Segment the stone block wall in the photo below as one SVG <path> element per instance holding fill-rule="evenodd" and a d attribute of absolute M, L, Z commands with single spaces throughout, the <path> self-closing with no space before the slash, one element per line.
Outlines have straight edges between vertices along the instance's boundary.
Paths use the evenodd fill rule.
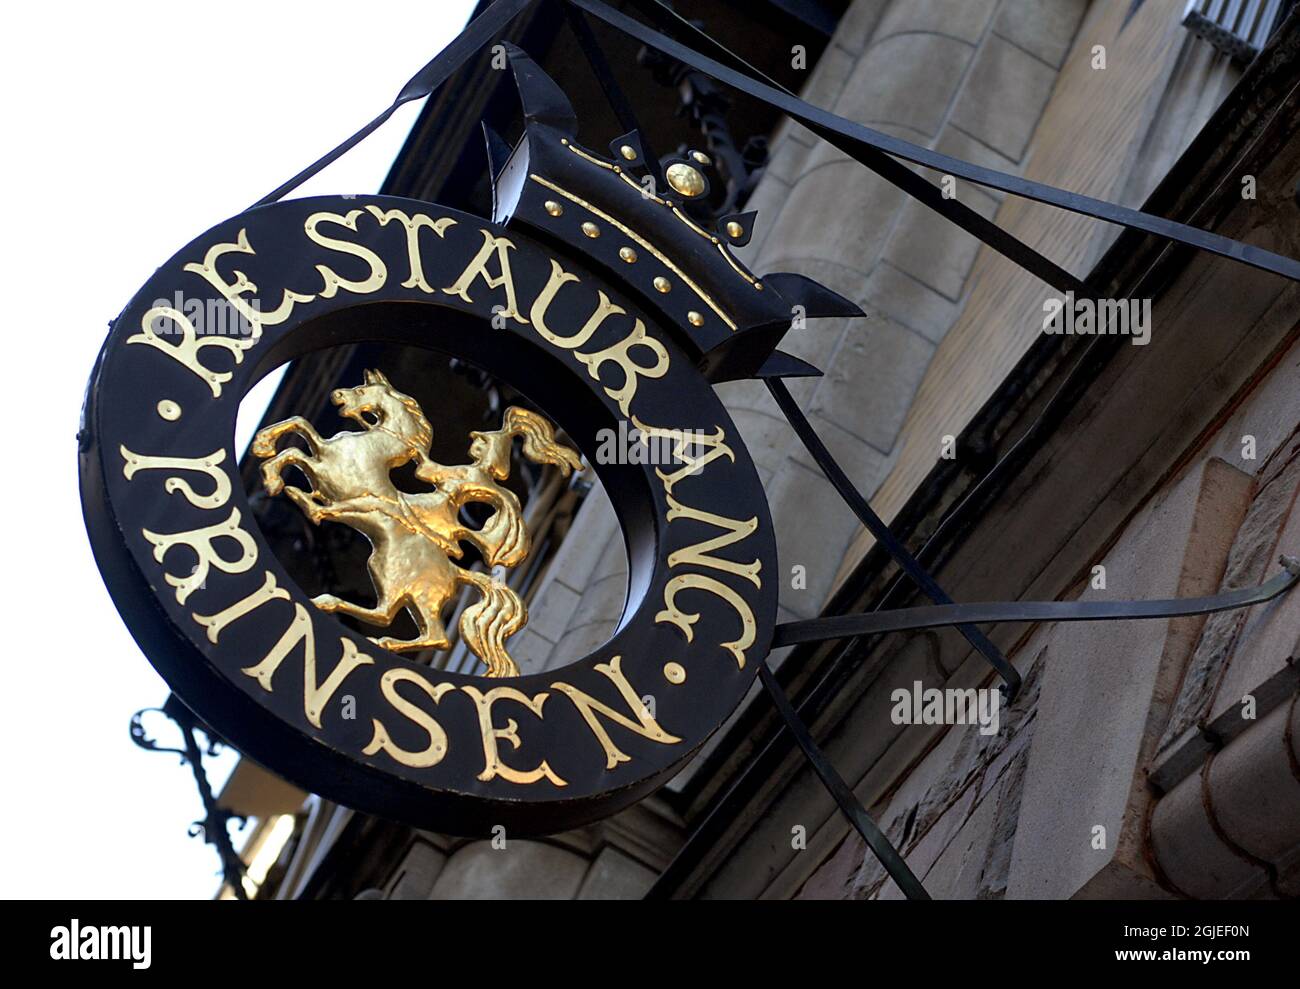
<path fill-rule="evenodd" d="M 971 726 L 948 726 L 892 758 L 888 748 L 875 759 L 892 770 L 875 782 L 863 776 L 856 790 L 935 898 L 1059 898 L 1294 897 L 1300 890 L 1300 693 L 1300 593 L 1246 610 L 1172 620 L 1042 626 L 1011 655 L 1026 685 L 992 740 Z M 1096 563 L 1105 568 L 1106 588 L 1083 590 L 1082 597 L 1190 597 L 1259 583 L 1279 573 L 1279 556 L 1300 557 L 1300 346 L 1295 344 L 1241 406 L 1201 445 L 1193 459 L 1155 492 Z M 796 893 L 804 898 L 894 898 L 900 894 L 856 835 L 829 818 L 838 844 L 809 842 L 809 851 L 820 858 Z M 785 878 L 770 879 L 765 895 L 789 895 L 785 884 L 800 873 L 795 856 Z M 809 817 L 810 808 L 777 804 L 770 816 Z M 975 683 L 960 672 L 945 683 Z M 715 891 L 735 880 L 716 880 Z"/>
<path fill-rule="evenodd" d="M 790 388 L 853 482 L 871 496 L 893 466 L 899 433 L 939 343 L 960 313 L 979 244 L 800 126 L 788 125 L 775 137 L 774 162 L 750 205 L 759 210 L 758 235 L 747 249 L 746 262 L 759 272 L 796 271 L 817 279 L 863 306 L 868 319 L 813 321 L 788 335 L 782 347 L 826 371 L 824 378 L 793 381 Z M 1036 3 L 997 0 L 860 0 L 852 6 L 804 91 L 804 99 L 883 132 L 1006 171 L 1018 172 L 1086 4 L 1083 0 Z M 820 612 L 859 524 L 813 465 L 761 384 L 731 383 L 720 389 L 768 485 L 783 572 L 782 617 L 810 617 Z M 962 193 L 968 204 L 991 217 L 998 208 L 998 198 L 972 187 Z M 806 568 L 806 587 L 790 587 L 789 568 L 797 564 Z"/>
<path fill-rule="evenodd" d="M 963 135 L 984 114 L 999 122 L 1008 93 L 986 89 L 987 102 L 954 109 L 953 128 L 964 143 L 937 149 L 1061 188 L 1139 208 L 1241 75 L 1241 68 L 1180 27 L 1185 0 L 1147 0 L 1135 10 L 1126 2 L 1069 3 L 1056 0 L 1002 0 L 993 35 L 1056 66 L 1055 85 L 1028 141 L 1014 162 L 1024 134 L 1003 120 L 969 139 Z M 898 512 L 940 458 L 942 436 L 957 436 L 1040 335 L 1044 299 L 1057 293 L 991 249 L 981 247 L 967 276 L 960 307 L 923 293 L 895 296 L 913 312 L 940 320 L 936 351 L 916 391 L 893 447 L 889 474 L 878 490 L 872 506 L 886 519 Z M 998 205 L 997 224 L 1080 277 L 1096 263 L 1119 231 L 1112 225 L 1007 196 Z M 1033 76 L 1002 44 L 971 70 L 974 79 L 1013 80 L 1016 64 L 1024 87 Z M 869 535 L 859 533 L 839 572 L 842 578 L 873 545 Z M 980 207 L 985 194 L 962 183 L 957 194 Z M 1026 114 L 1039 104 L 1023 93 L 1009 102 Z M 1062 25 L 1076 25 L 1072 44 Z M 908 317 L 886 309 L 893 319 Z"/>

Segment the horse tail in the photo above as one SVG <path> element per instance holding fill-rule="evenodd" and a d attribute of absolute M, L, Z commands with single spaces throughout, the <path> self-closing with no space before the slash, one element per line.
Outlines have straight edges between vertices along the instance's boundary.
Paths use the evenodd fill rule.
<path fill-rule="evenodd" d="M 503 419 L 503 429 L 521 437 L 523 441 L 522 449 L 525 456 L 534 463 L 555 465 L 565 477 L 572 471 L 580 471 L 582 467 L 581 459 L 576 451 L 556 441 L 554 426 L 546 418 L 524 409 L 512 406 L 506 409 Z"/>
<path fill-rule="evenodd" d="M 501 429 L 490 432 L 473 432 L 472 436 L 482 443 L 478 465 L 500 480 L 508 477 L 511 445 L 514 436 L 523 439 L 522 449 L 524 456 L 535 463 L 555 465 L 565 477 L 572 471 L 583 469 L 581 459 L 576 451 L 556 441 L 554 427 L 546 418 L 525 409 L 511 405 L 504 411 Z"/>
<path fill-rule="evenodd" d="M 527 621 L 527 606 L 514 590 L 487 573 L 458 569 L 457 580 L 474 585 L 482 595 L 480 600 L 464 610 L 459 622 L 460 633 L 473 653 L 487 665 L 487 677 L 519 676 L 519 669 L 506 650 L 505 640 L 524 626 Z"/>

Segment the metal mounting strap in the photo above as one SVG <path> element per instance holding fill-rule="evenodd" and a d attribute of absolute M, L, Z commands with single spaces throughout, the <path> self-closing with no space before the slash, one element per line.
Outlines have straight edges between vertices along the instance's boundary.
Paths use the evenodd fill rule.
<path fill-rule="evenodd" d="M 517 15 L 536 0 L 496 0 L 408 81 L 392 104 L 378 116 L 325 155 L 255 203 L 255 207 L 277 201 L 345 154 L 385 123 L 401 105 L 430 95 L 473 55 L 496 37 Z"/>
<path fill-rule="evenodd" d="M 1232 610 L 1266 602 L 1283 594 L 1300 582 L 1300 560 L 1282 556 L 1283 572 L 1256 587 L 1234 590 L 1207 597 L 1137 601 L 1009 602 L 929 606 L 853 615 L 831 616 L 785 623 L 776 626 L 773 647 L 880 633 L 961 625 L 969 623 L 1124 620 L 1170 618 Z"/>
<path fill-rule="evenodd" d="M 621 127 L 626 133 L 637 132 L 645 161 L 658 162 L 658 157 L 651 146 L 649 134 L 641 128 L 631 104 L 616 78 L 583 12 L 571 5 L 564 3 L 563 8 L 574 36 Z"/>
<path fill-rule="evenodd" d="M 856 796 L 816 744 L 808 728 L 793 707 L 767 665 L 763 663 L 759 668 L 759 677 L 783 720 L 791 732 L 805 757 L 841 810 L 906 897 L 911 900 L 930 900 L 930 896 L 901 855 L 888 840 L 868 814 Z"/>
<path fill-rule="evenodd" d="M 597 0 L 566 0 L 628 35 L 782 112 L 813 130 L 870 168 L 879 152 L 989 188 L 1145 232 L 1300 281 L 1300 262 L 1262 249 L 1164 218 L 965 162 L 872 129 L 806 103 L 789 92 L 759 80 L 759 73 L 657 0 L 636 0 L 637 6 L 655 20 L 726 55 L 740 71 L 680 43 Z M 909 187 L 905 189 L 1003 253 L 1014 244 L 1016 253 L 1007 255 L 1060 289 L 1079 284 L 1076 279 L 993 224 L 974 224 L 970 209 L 962 212 L 956 200 L 942 200 L 932 185 L 927 195 Z M 1032 266 L 1024 262 L 1028 251 L 1038 259 Z M 883 176 L 895 182 L 903 177 L 897 172 Z"/>
<path fill-rule="evenodd" d="M 956 198 L 945 197 L 942 190 L 888 154 L 859 143 L 855 143 L 824 127 L 809 123 L 809 129 L 923 204 L 1058 290 L 1081 292 L 1084 287 L 1081 280 Z M 646 13 L 665 30 L 676 30 L 689 37 L 701 51 L 748 77 L 792 96 L 789 90 L 714 40 L 710 36 L 655 0 L 633 0 L 634 4 Z"/>
<path fill-rule="evenodd" d="M 832 485 L 865 526 L 890 555 L 927 596 L 938 605 L 953 605 L 952 600 L 874 511 L 865 498 L 850 481 L 811 425 L 781 379 L 766 379 L 767 386 L 796 433 Z M 964 621 L 957 624 L 963 636 L 993 667 L 1005 682 L 1008 701 L 1013 700 L 1021 685 L 1020 675 L 997 647 L 974 625 Z M 813 622 L 833 620 L 817 619 Z"/>

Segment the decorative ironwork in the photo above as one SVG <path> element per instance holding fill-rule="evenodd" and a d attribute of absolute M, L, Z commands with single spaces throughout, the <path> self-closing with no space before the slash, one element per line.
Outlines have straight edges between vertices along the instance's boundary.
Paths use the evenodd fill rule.
<path fill-rule="evenodd" d="M 929 573 L 925 570 L 872 509 L 866 499 L 853 485 L 823 443 L 781 380 L 768 379 L 768 386 L 779 406 L 801 441 L 845 502 L 903 570 L 931 600 L 940 605 L 952 605 L 952 601 Z M 1000 675 L 1008 702 L 1013 700 L 1021 685 L 1021 676 L 986 635 L 969 622 L 956 623 L 959 631 Z M 822 638 L 837 637 L 826 633 Z"/>
<path fill-rule="evenodd" d="M 205 811 L 205 817 L 192 823 L 188 832 L 191 837 L 203 836 L 205 842 L 213 845 L 220 859 L 224 881 L 237 899 L 248 899 L 243 880 L 247 868 L 230 840 L 228 825 L 231 820 L 239 821 L 241 828 L 246 821 L 245 817 L 231 813 L 219 805 L 214 795 L 202 762 L 204 755 L 213 756 L 222 751 L 222 743 L 197 721 L 192 714 L 174 695 L 170 695 L 162 707 L 141 709 L 132 715 L 129 728 L 132 741 L 146 751 L 176 754 L 183 764 L 189 765 Z M 181 733 L 184 748 L 165 747 L 149 735 L 143 724 L 143 716 L 148 713 L 159 713 L 171 720 Z M 206 746 L 201 747 L 195 733 L 202 730 L 207 738 Z"/>
<path fill-rule="evenodd" d="M 767 138 L 753 134 L 740 146 L 731 132 L 727 116 L 733 102 L 725 91 L 712 77 L 647 45 L 638 54 L 638 62 L 651 71 L 656 82 L 677 92 L 680 105 L 679 113 L 684 114 L 703 137 L 706 156 L 722 178 L 721 195 L 716 195 L 707 202 L 709 213 L 716 218 L 741 210 L 761 178 L 768 160 Z M 668 167 L 665 178 L 675 191 L 682 191 L 674 181 L 673 169 L 691 169 L 690 165 L 679 162 Z M 683 157 L 690 154 L 690 148 L 683 146 L 676 152 Z M 703 26 L 697 21 L 691 21 L 696 28 Z"/>

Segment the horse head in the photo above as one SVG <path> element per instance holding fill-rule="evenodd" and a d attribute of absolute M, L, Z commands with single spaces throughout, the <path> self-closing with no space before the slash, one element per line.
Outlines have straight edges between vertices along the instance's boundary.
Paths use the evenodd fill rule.
<path fill-rule="evenodd" d="M 391 384 L 383 373 L 375 370 L 366 370 L 363 384 L 357 387 L 335 389 L 331 395 L 331 400 L 339 409 L 339 414 L 359 423 L 368 431 L 378 429 L 396 436 L 409 444 L 411 455 L 427 455 L 432 438 L 430 424 L 415 399 L 399 391 Z"/>

